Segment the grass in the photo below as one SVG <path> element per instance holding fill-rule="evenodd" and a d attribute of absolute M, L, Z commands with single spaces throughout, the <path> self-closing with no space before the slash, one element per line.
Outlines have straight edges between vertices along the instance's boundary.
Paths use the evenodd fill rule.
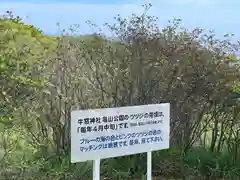
<path fill-rule="evenodd" d="M 4 149 L 0 149 L 0 159 L 2 159 L 4 155 Z"/>
<path fill-rule="evenodd" d="M 198 180 L 205 179 L 218 180 L 222 178 L 228 179 L 228 178 L 236 180 L 240 178 L 240 165 L 228 164 L 230 157 L 226 154 L 213 153 L 202 148 L 198 149 L 194 149 L 182 157 L 179 149 L 172 149 L 154 152 L 153 155 L 153 171 L 154 179 L 164 179 L 168 180 L 173 179 L 175 180 L 180 179 Z M 59 159 L 56 157 L 47 160 L 41 159 L 37 159 L 33 161 L 20 161 L 21 157 L 17 157 L 17 161 L 13 159 L 9 159 L 10 163 L 6 164 L 5 169 L 1 169 L 3 180 L 7 180 L 10 176 L 12 180 L 28 180 L 32 179 L 45 180 L 64 180 L 81 179 L 86 180 L 91 179 L 92 171 L 91 172 L 92 162 L 70 164 L 69 157 L 62 157 Z M 146 165 L 146 153 L 138 155 L 107 159 L 101 161 L 101 177 L 107 179 L 124 180 L 128 180 L 139 179 L 137 180 L 145 179 Z M 12 154 L 12 157 L 20 156 L 21 152 L 16 154 Z"/>
<path fill-rule="evenodd" d="M 185 180 L 221 180 L 236 180 L 240 179 L 240 164 L 232 163 L 232 157 L 226 152 L 219 153 L 208 151 L 209 143 L 211 139 L 209 132 L 207 135 L 206 148 L 200 147 L 196 147 L 192 149 L 186 154 L 182 154 L 182 150 L 177 148 L 172 148 L 165 150 L 153 152 L 153 179 L 170 180 L 176 180 L 180 179 Z M 5 161 L 0 163 L 1 166 L 0 171 L 0 180 L 30 180 L 34 179 L 43 180 L 71 180 L 76 179 L 87 180 L 91 179 L 92 173 L 92 162 L 70 164 L 70 155 L 54 156 L 49 156 L 49 158 L 37 157 L 37 151 L 29 145 L 26 146 L 25 140 L 20 138 L 17 146 L 16 144 L 17 149 L 9 153 Z M 106 180 L 129 180 L 138 179 L 136 180 L 146 179 L 146 153 L 143 154 L 107 159 L 101 161 L 101 177 Z M 4 150 L 0 148 L 0 159 L 4 154 Z M 14 134 L 13 139 L 17 138 Z"/>

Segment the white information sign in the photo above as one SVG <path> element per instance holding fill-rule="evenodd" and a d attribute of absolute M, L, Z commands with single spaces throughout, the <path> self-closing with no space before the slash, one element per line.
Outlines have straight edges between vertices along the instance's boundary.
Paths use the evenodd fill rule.
<path fill-rule="evenodd" d="M 128 155 L 164 149 L 169 149 L 170 117 L 170 103 L 164 103 L 162 104 L 157 104 L 112 108 L 87 110 L 73 111 L 71 114 L 71 163 L 81 162 L 89 160 L 95 160 Z"/>

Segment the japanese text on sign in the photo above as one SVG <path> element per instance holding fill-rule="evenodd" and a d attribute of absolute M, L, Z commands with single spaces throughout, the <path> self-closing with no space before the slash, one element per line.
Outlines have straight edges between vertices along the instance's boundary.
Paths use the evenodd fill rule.
<path fill-rule="evenodd" d="M 169 111 L 170 105 L 167 103 L 163 104 L 159 104 L 135 106 L 89 110 L 77 111 L 73 111 L 71 115 L 71 162 L 76 162 L 120 156 L 133 154 L 156 150 L 165 149 L 169 147 Z"/>

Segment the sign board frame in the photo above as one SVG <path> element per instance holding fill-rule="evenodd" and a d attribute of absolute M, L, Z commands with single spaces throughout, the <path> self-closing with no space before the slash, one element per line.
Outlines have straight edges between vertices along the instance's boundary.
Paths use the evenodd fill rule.
<path fill-rule="evenodd" d="M 147 179 L 152 180 L 152 156 L 151 152 L 156 150 L 169 149 L 170 123 L 170 103 L 163 103 L 161 104 L 154 104 L 135 106 L 131 106 L 112 108 L 95 109 L 72 111 L 71 114 L 71 163 L 83 162 L 89 160 L 93 160 L 93 180 L 100 180 L 100 159 L 130 155 L 147 152 Z"/>

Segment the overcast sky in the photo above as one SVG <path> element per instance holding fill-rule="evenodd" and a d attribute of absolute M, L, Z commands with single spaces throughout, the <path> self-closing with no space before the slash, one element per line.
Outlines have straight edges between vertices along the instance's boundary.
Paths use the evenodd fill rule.
<path fill-rule="evenodd" d="M 0 13 L 2 14 L 7 10 L 12 10 L 14 14 L 24 18 L 25 23 L 32 24 L 41 29 L 47 34 L 54 34 L 58 33 L 58 29 L 55 23 L 59 22 L 62 28 L 67 28 L 73 24 L 79 24 L 80 26 L 81 33 L 85 33 L 90 34 L 93 30 L 85 23 L 86 19 L 100 26 L 105 22 L 113 23 L 114 21 L 113 17 L 118 14 L 125 16 L 135 13 L 138 14 L 143 12 L 142 4 L 150 2 L 146 0 L 74 0 L 34 0 L 17 0 L 0 0 Z M 200 27 L 205 29 L 214 30 L 218 36 L 222 36 L 226 33 L 234 33 L 237 39 L 240 39 L 240 0 L 152 0 L 153 8 L 149 11 L 149 15 L 153 15 L 159 17 L 159 21 L 158 23 L 161 27 L 167 24 L 167 21 L 176 18 L 182 19 L 184 26 L 191 29 L 195 27 Z"/>

